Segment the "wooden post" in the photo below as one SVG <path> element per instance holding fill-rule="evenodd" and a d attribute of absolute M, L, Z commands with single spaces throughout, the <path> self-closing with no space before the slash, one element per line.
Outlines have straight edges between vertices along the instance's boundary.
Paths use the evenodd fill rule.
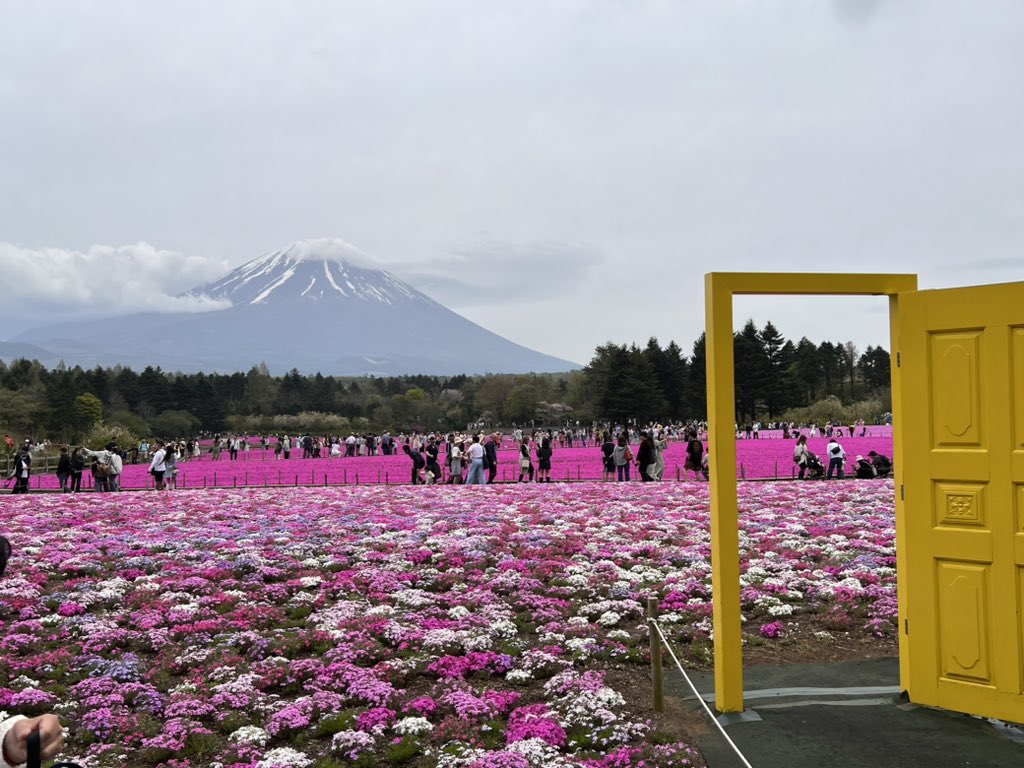
<path fill-rule="evenodd" d="M 662 645 L 658 631 L 654 624 L 658 614 L 658 606 L 659 602 L 657 598 L 648 598 L 646 602 L 649 622 L 651 666 L 651 673 L 653 688 L 653 705 L 655 712 L 660 713 L 664 712 L 663 671 L 662 662 Z"/>

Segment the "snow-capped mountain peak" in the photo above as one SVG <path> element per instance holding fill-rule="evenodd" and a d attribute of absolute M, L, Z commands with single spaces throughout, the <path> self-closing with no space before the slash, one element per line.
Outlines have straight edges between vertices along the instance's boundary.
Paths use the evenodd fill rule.
<path fill-rule="evenodd" d="M 439 304 L 377 266 L 370 257 L 342 240 L 304 240 L 256 259 L 191 292 L 228 300 L 229 307 L 205 313 L 143 313 L 84 321 L 76 320 L 27 331 L 13 340 L 37 350 L 40 359 L 52 358 L 83 365 L 160 365 L 169 370 L 243 372 L 263 361 L 276 375 L 293 369 L 337 375 L 364 375 L 512 373 L 572 370 L 576 364 L 536 352 L 496 335 Z"/>
<path fill-rule="evenodd" d="M 398 305 L 409 302 L 434 304 L 435 302 L 382 269 L 380 264 L 369 255 L 340 238 L 322 238 L 298 241 L 284 248 L 253 260 L 228 273 L 216 281 L 193 289 L 190 294 L 230 300 L 234 306 L 287 301 L 356 300 L 376 302 L 389 305 Z"/>

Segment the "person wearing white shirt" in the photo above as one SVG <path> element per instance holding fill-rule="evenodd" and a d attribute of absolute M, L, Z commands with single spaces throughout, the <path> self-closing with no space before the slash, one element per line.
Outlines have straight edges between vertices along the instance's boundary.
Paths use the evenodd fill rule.
<path fill-rule="evenodd" d="M 466 484 L 485 484 L 483 462 L 485 451 L 483 445 L 481 444 L 479 435 L 474 435 L 472 439 L 472 443 L 467 452 L 470 462 L 469 469 L 466 480 Z"/>
<path fill-rule="evenodd" d="M 837 475 L 838 479 L 844 479 L 844 464 L 846 456 L 845 451 L 835 438 L 830 439 L 826 450 L 829 458 L 829 463 L 826 475 L 827 479 L 831 479 L 833 475 L 833 471 L 837 469 Z"/>
<path fill-rule="evenodd" d="M 154 478 L 156 490 L 164 490 L 165 486 L 163 480 L 166 469 L 166 453 L 163 441 L 157 441 L 156 444 L 157 449 L 153 456 L 149 470 Z"/>

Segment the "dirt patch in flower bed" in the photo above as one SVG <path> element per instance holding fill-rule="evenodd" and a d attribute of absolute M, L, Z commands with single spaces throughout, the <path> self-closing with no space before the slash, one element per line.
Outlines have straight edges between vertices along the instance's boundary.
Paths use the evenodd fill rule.
<path fill-rule="evenodd" d="M 0 500 L 5 528 L 17 551 L 0 589 L 0 709 L 30 713 L 57 709 L 70 730 L 68 755 L 96 768 L 147 766 L 252 768 L 402 765 L 448 768 L 626 768 L 639 765 L 678 768 L 701 764 L 691 746 L 706 726 L 677 701 L 665 718 L 651 713 L 645 599 L 660 599 L 660 623 L 681 659 L 710 664 L 711 604 L 707 490 L 704 484 L 579 484 L 558 486 L 343 488 L 196 491 L 189 493 L 8 497 Z M 896 624 L 894 530 L 891 481 L 855 483 L 743 484 L 740 491 L 742 598 L 747 661 L 819 660 L 893 646 Z"/>

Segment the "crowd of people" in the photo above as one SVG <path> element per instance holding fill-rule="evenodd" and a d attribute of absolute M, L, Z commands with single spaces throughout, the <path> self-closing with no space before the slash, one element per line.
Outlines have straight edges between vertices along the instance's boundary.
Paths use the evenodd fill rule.
<path fill-rule="evenodd" d="M 83 490 L 82 479 L 87 471 L 92 477 L 92 491 L 97 492 L 116 492 L 121 490 L 121 478 L 125 464 L 131 455 L 133 463 L 137 463 L 139 456 L 143 456 L 150 461 L 149 473 L 154 477 L 154 486 L 159 490 L 175 488 L 178 471 L 177 463 L 188 455 L 185 441 L 168 443 L 158 440 L 151 446 L 147 441 L 127 451 L 119 447 L 115 441 L 111 441 L 98 450 L 92 450 L 84 446 L 60 445 L 55 472 L 61 493 L 78 493 Z M 13 494 L 27 494 L 33 470 L 33 451 L 42 446 L 33 446 L 31 440 L 27 439 L 12 453 L 11 471 L 5 482 Z"/>
<path fill-rule="evenodd" d="M 411 458 L 412 483 L 492 484 L 498 476 L 498 450 L 514 448 L 518 482 L 551 482 L 552 455 L 557 449 L 594 446 L 599 452 L 604 480 L 649 482 L 663 479 L 665 468 L 664 454 L 670 442 L 686 443 L 685 473 L 695 479 L 709 479 L 709 456 L 705 448 L 709 425 L 701 420 L 675 424 L 569 426 L 558 430 L 513 428 L 511 435 L 474 429 L 464 433 L 376 433 L 340 435 L 216 435 L 204 444 L 198 437 L 167 442 L 143 440 L 125 450 L 112 441 L 97 451 L 81 446 L 61 446 L 55 473 L 62 493 L 81 492 L 83 472 L 91 473 L 95 492 L 118 492 L 124 464 L 148 460 L 154 487 L 160 490 L 177 488 L 178 463 L 197 459 L 207 451 L 213 461 L 225 454 L 231 461 L 256 448 L 272 452 L 275 459 L 339 458 L 405 454 Z M 838 440 L 841 436 L 866 432 L 863 420 L 844 427 L 830 421 L 823 425 L 770 422 L 764 428 L 783 431 L 783 437 L 796 440 L 793 458 L 800 479 L 846 477 L 847 456 Z M 28 440 L 16 447 L 4 436 L 12 459 L 7 483 L 14 493 L 28 493 L 34 452 L 44 447 Z M 856 456 L 853 473 L 857 478 L 884 477 L 892 473 L 892 460 L 872 450 L 867 457 Z M 807 439 L 820 435 L 830 437 L 824 460 L 807 449 Z M 760 439 L 761 422 L 736 427 L 737 439 Z"/>
<path fill-rule="evenodd" d="M 491 484 L 498 476 L 498 450 L 510 448 L 516 451 L 515 466 L 518 470 L 517 482 L 551 482 L 552 457 L 556 449 L 589 444 L 597 448 L 605 480 L 650 482 L 663 480 L 665 468 L 665 452 L 671 439 L 680 439 L 679 432 L 662 427 L 639 429 L 621 427 L 583 435 L 541 430 L 529 433 L 516 429 L 510 437 L 510 446 L 501 432 L 485 434 L 457 434 L 416 436 L 401 442 L 402 450 L 411 459 L 411 483 L 416 484 Z M 709 479 L 708 455 L 695 427 L 681 435 L 687 442 L 686 469 L 692 472 L 695 479 Z"/>
<path fill-rule="evenodd" d="M 838 479 L 844 479 L 847 459 L 847 454 L 836 436 L 830 437 L 826 450 L 828 462 L 827 468 L 821 458 L 808 449 L 807 443 L 808 434 L 797 434 L 792 461 L 798 466 L 798 479 L 830 479 L 834 476 Z M 855 457 L 854 476 L 859 479 L 870 479 L 887 476 L 892 473 L 893 465 L 890 458 L 871 449 L 866 457 L 859 455 Z"/>

